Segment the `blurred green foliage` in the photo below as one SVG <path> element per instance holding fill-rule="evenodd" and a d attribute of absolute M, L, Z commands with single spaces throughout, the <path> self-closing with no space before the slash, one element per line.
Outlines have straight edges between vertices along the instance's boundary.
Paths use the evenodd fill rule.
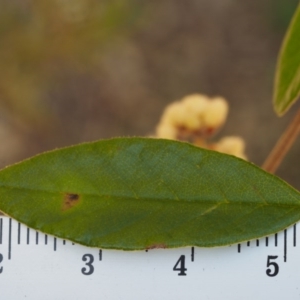
<path fill-rule="evenodd" d="M 298 0 L 290 0 L 286 1 L 278 0 L 272 0 L 269 5 L 270 9 L 270 17 L 275 30 L 278 32 L 284 33 L 290 22 L 291 18 L 295 11 L 299 2 Z"/>

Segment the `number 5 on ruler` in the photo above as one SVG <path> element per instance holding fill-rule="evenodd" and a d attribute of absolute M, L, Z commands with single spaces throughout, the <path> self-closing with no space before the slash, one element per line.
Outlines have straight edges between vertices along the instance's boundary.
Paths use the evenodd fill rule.
<path fill-rule="evenodd" d="M 271 260 L 274 260 L 278 258 L 278 256 L 268 256 L 267 261 L 267 267 L 268 267 L 272 266 L 273 268 L 273 273 L 271 268 L 269 268 L 266 270 L 266 274 L 271 277 L 272 277 L 276 276 L 279 272 L 279 265 L 275 262 L 271 262 Z"/>

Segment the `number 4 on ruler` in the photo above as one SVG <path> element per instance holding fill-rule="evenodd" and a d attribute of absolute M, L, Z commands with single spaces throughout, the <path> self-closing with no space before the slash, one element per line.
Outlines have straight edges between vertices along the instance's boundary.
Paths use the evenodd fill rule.
<path fill-rule="evenodd" d="M 188 275 L 184 272 L 187 271 L 187 268 L 185 268 L 185 255 L 181 255 L 177 262 L 176 263 L 173 269 L 175 271 L 179 271 L 179 276 L 185 276 Z"/>

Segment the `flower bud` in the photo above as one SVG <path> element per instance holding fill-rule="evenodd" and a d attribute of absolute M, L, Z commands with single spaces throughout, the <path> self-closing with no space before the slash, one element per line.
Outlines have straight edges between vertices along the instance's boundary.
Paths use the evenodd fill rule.
<path fill-rule="evenodd" d="M 176 125 L 180 124 L 181 125 L 184 121 L 186 117 L 186 113 L 182 108 L 182 104 L 179 102 L 174 102 L 167 106 L 165 110 L 161 119 L 161 123 L 163 123 L 171 125 Z"/>
<path fill-rule="evenodd" d="M 182 100 L 183 105 L 190 111 L 195 112 L 198 116 L 202 116 L 202 115 L 206 108 L 209 103 L 208 97 L 205 96 L 200 94 L 193 94 L 185 97 Z"/>
<path fill-rule="evenodd" d="M 225 137 L 220 140 L 219 142 L 214 145 L 214 150 L 224 153 L 236 156 L 241 158 L 246 159 L 246 157 L 244 153 L 245 147 L 245 143 L 243 139 L 239 137 L 233 136 L 228 136 L 230 137 Z"/>
<path fill-rule="evenodd" d="M 177 131 L 175 127 L 165 123 L 161 123 L 157 126 L 156 131 L 156 137 L 159 138 L 172 139 L 176 139 L 177 135 Z"/>
<path fill-rule="evenodd" d="M 228 105 L 225 99 L 221 98 L 222 97 L 217 97 L 212 100 L 206 108 L 203 116 L 203 120 L 206 127 L 215 128 L 216 128 L 222 125 L 225 121 L 227 116 L 228 110 Z"/>

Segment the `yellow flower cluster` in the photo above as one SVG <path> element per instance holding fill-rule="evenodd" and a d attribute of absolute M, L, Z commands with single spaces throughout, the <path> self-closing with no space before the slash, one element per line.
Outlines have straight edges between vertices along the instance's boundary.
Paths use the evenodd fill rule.
<path fill-rule="evenodd" d="M 210 149 L 228 154 L 234 155 L 241 158 L 246 159 L 244 152 L 245 146 L 243 139 L 239 137 L 228 137 L 222 138 L 218 143 L 209 143 L 208 140 L 224 123 L 227 117 L 228 111 L 228 103 L 224 98 L 220 97 L 210 98 L 204 95 L 198 94 L 193 94 L 185 97 L 181 100 L 170 104 L 166 108 L 156 129 L 156 137 L 160 138 L 186 140 L 190 140 L 196 145 L 201 147 Z"/>
<path fill-rule="evenodd" d="M 198 94 L 194 94 L 185 97 L 180 101 L 175 102 L 169 105 L 165 110 L 156 131 L 157 136 L 161 138 L 173 139 L 177 139 L 180 134 L 184 132 L 192 134 L 195 133 L 206 135 L 210 135 L 223 124 L 226 119 L 228 111 L 228 105 L 224 98 L 218 97 L 210 99 L 206 96 Z"/>

